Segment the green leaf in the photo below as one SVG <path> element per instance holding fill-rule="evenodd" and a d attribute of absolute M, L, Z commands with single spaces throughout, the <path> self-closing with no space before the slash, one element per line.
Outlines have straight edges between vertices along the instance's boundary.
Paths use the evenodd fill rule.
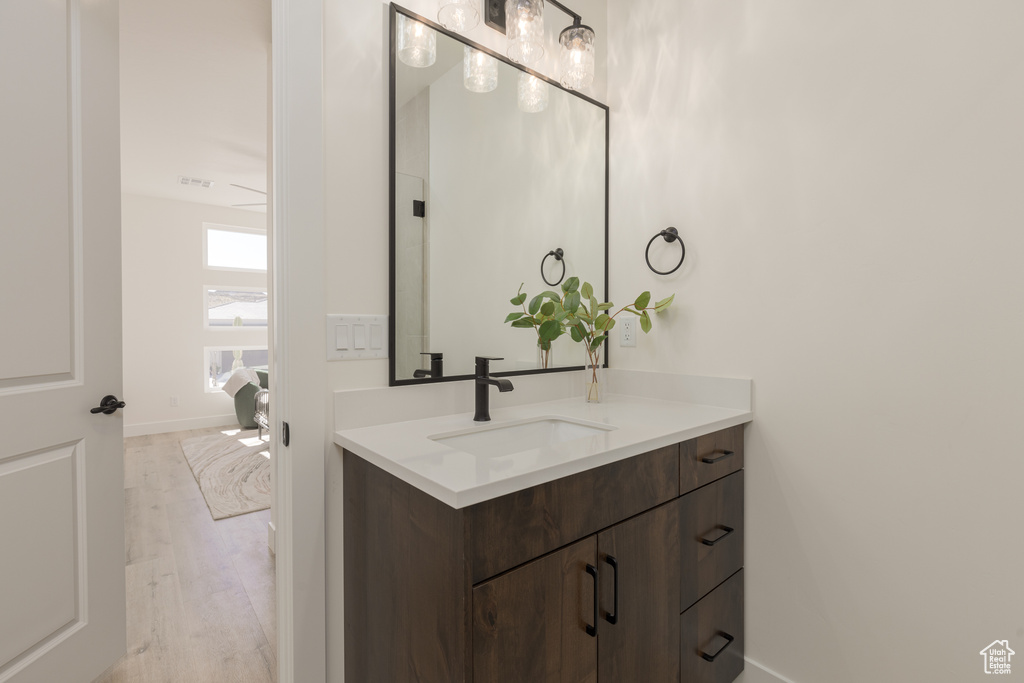
<path fill-rule="evenodd" d="M 642 309 L 646 308 L 651 299 L 651 295 L 649 291 L 645 291 L 639 296 L 637 298 L 634 305 L 638 309 Z"/>
<path fill-rule="evenodd" d="M 593 287 L 589 282 L 585 282 L 582 287 L 581 292 L 583 297 L 588 299 L 593 297 Z"/>
<path fill-rule="evenodd" d="M 614 328 L 617 322 L 614 318 L 610 318 L 607 324 L 603 329 L 607 332 Z"/>
<path fill-rule="evenodd" d="M 528 308 L 530 315 L 535 315 L 539 310 L 543 299 L 543 295 L 536 295 L 530 302 Z"/>
<path fill-rule="evenodd" d="M 591 296 L 589 301 L 590 305 L 590 310 L 592 314 L 596 317 L 599 313 L 599 303 L 595 297 Z"/>
<path fill-rule="evenodd" d="M 558 338 L 562 334 L 561 325 L 556 321 L 550 320 L 543 323 L 539 328 L 538 333 L 541 340 L 550 341 Z"/>
<path fill-rule="evenodd" d="M 640 324 L 642 329 L 645 334 L 650 332 L 652 325 L 651 320 L 647 311 L 643 311 L 643 312 L 640 318 Z"/>
<path fill-rule="evenodd" d="M 630 313 L 638 316 L 642 314 L 638 311 L 628 306 L 623 309 L 623 310 Z"/>
<path fill-rule="evenodd" d="M 594 320 L 588 313 L 582 305 L 579 310 L 576 314 L 576 318 L 588 324 L 593 324 Z"/>
<path fill-rule="evenodd" d="M 581 336 L 581 340 L 584 339 L 590 339 L 592 335 L 590 330 L 586 326 L 581 323 L 578 323 L 575 328 L 579 330 Z"/>
<path fill-rule="evenodd" d="M 559 308 L 553 315 L 554 320 L 561 321 L 565 320 L 569 314 L 565 311 L 563 309 Z"/>
<path fill-rule="evenodd" d="M 536 322 L 533 318 L 529 317 L 526 317 L 516 320 L 511 323 L 512 327 L 519 328 L 532 328 L 536 326 Z"/>
<path fill-rule="evenodd" d="M 590 348 L 592 352 L 600 348 L 601 344 L 607 339 L 607 335 L 599 335 L 593 339 L 590 343 Z"/>
<path fill-rule="evenodd" d="M 542 292 L 541 296 L 545 297 L 555 302 L 560 302 L 562 295 L 550 290 L 546 291 Z"/>
<path fill-rule="evenodd" d="M 555 305 L 552 301 L 547 301 L 541 305 L 540 311 L 542 315 L 547 316 L 552 316 L 555 311 Z"/>
<path fill-rule="evenodd" d="M 522 304 L 527 298 L 527 294 L 523 293 L 511 299 L 510 303 L 517 306 Z"/>
<path fill-rule="evenodd" d="M 615 305 L 609 302 L 607 303 L 599 303 L 598 308 L 599 311 L 609 310 Z"/>
<path fill-rule="evenodd" d="M 551 349 L 551 341 L 547 340 L 539 340 L 538 345 L 541 349 L 546 351 Z"/>
<path fill-rule="evenodd" d="M 596 328 L 601 329 L 606 329 L 606 325 L 611 318 L 606 314 L 603 313 L 598 316 L 594 322 Z"/>
<path fill-rule="evenodd" d="M 655 305 L 655 311 L 659 312 L 670 306 L 674 299 L 674 294 L 665 299 L 658 301 Z"/>
<path fill-rule="evenodd" d="M 580 293 L 575 291 L 568 294 L 565 301 L 565 307 L 570 313 L 575 314 L 578 310 L 580 306 Z"/>
<path fill-rule="evenodd" d="M 580 283 L 579 278 L 574 276 L 569 278 L 563 283 L 562 288 L 566 293 L 572 293 L 577 292 Z"/>
<path fill-rule="evenodd" d="M 581 342 L 583 339 L 582 333 L 580 331 L 579 326 L 573 326 L 569 328 L 570 335 L 573 341 L 577 342 Z"/>
<path fill-rule="evenodd" d="M 507 315 L 505 322 L 507 323 L 516 320 L 523 317 L 525 313 L 519 312 L 514 312 Z"/>

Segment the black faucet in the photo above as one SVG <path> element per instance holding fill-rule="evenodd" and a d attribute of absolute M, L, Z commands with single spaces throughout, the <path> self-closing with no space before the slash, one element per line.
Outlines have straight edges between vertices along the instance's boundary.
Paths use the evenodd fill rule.
<path fill-rule="evenodd" d="M 503 358 L 476 357 L 475 362 L 475 413 L 474 420 L 479 422 L 490 421 L 489 408 L 489 385 L 496 385 L 501 393 L 514 390 L 513 384 L 509 380 L 489 377 L 489 362 L 493 360 L 503 360 Z"/>
<path fill-rule="evenodd" d="M 443 377 L 443 353 L 424 352 L 419 355 L 430 355 L 430 370 L 418 369 L 414 371 L 413 378 L 428 378 L 426 377 L 438 378 Z"/>

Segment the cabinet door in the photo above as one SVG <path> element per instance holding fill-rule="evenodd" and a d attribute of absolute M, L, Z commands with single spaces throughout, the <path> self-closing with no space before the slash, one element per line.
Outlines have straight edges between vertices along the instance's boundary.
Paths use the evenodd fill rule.
<path fill-rule="evenodd" d="M 679 631 L 680 569 L 680 501 L 676 500 L 601 532 L 598 537 L 598 554 L 601 590 L 599 635 L 600 647 L 598 666 L 600 682 L 678 683 L 680 674 Z"/>
<path fill-rule="evenodd" d="M 591 536 L 565 548 L 477 586 L 473 590 L 473 645 L 474 679 L 476 683 L 596 683 L 597 638 L 589 633 L 596 625 L 596 537 Z"/>

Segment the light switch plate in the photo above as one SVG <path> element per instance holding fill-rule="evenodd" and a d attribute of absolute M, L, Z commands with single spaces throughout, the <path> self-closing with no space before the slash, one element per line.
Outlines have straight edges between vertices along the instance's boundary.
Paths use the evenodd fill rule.
<path fill-rule="evenodd" d="M 326 344 L 327 360 L 353 360 L 388 358 L 387 337 L 388 316 L 331 314 L 326 316 Z"/>

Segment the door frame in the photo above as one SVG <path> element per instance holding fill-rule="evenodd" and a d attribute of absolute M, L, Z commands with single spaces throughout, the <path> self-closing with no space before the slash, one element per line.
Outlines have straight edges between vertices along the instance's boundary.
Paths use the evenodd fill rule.
<path fill-rule="evenodd" d="M 277 501 L 275 541 L 277 576 L 278 670 L 280 683 L 314 683 L 326 681 L 326 660 L 325 445 L 328 434 L 325 336 L 325 281 L 323 249 L 325 235 L 323 83 L 323 0 L 272 0 L 272 129 L 271 166 L 273 170 L 271 210 L 274 308 L 273 356 L 271 360 L 271 415 L 276 416 L 272 433 Z M 283 422 L 289 425 L 290 445 L 285 447 L 281 440 Z"/>

